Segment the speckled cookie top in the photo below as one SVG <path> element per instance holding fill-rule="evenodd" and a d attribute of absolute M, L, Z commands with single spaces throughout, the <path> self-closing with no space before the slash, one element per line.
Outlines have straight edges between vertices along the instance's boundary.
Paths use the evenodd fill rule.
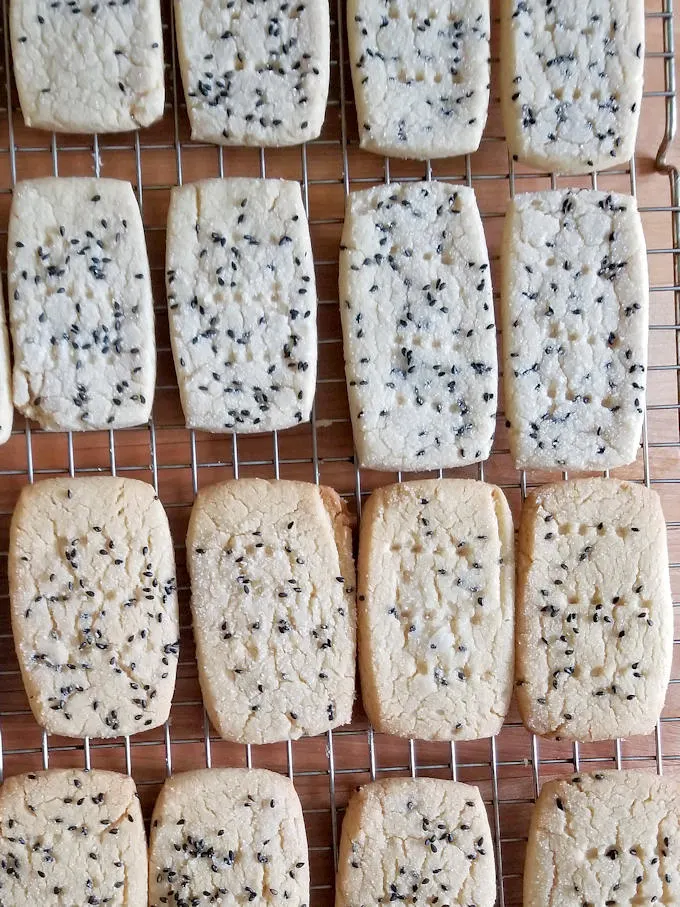
<path fill-rule="evenodd" d="M 187 426 L 218 432 L 257 432 L 287 428 L 308 420 L 313 402 L 316 374 L 316 292 L 310 235 L 299 184 L 292 181 L 235 178 L 206 180 L 173 189 L 168 222 L 166 275 L 171 334 L 179 385 Z"/>
<path fill-rule="evenodd" d="M 538 0 L 509 0 L 502 4 L 501 101 L 507 138 L 511 153 L 537 167 L 572 174 L 626 163 L 633 153 L 642 97 L 645 25 L 643 0 L 565 0 L 542 2 Z"/>
<path fill-rule="evenodd" d="M 637 905 L 674 904 L 680 897 L 680 827 L 680 788 L 675 781 L 639 771 L 599 771 L 544 783 L 532 817 L 524 875 L 524 907 L 547 907 L 558 904 L 562 907 L 599 907 L 603 905 Z"/>
<path fill-rule="evenodd" d="M 0 790 L 0 903 L 9 907 L 33 907 L 37 904 L 56 907 L 145 907 L 147 883 L 146 845 L 142 815 L 134 783 L 131 778 L 112 772 L 95 770 L 57 769 L 6 778 Z"/>
<path fill-rule="evenodd" d="M 347 24 L 360 144 L 368 150 L 399 157 L 428 158 L 471 153 L 477 149 L 486 120 L 489 92 L 489 0 L 445 0 L 425 5 L 399 0 L 349 0 L 347 7 Z"/>
<path fill-rule="evenodd" d="M 14 359 L 14 406 L 48 430 L 79 430 L 120 428 L 145 423 L 150 415 L 155 383 L 155 347 L 153 305 L 148 261 L 140 212 L 130 183 L 121 180 L 86 178 L 48 178 L 18 182 L 13 194 L 8 237 L 8 279 Z"/>
<path fill-rule="evenodd" d="M 161 907 L 166 904 L 196 907 L 211 904 L 250 904 L 292 907 L 307 907 L 309 900 L 309 869 L 305 829 L 301 805 L 291 781 L 273 772 L 255 769 L 209 769 L 177 774 L 165 783 L 155 807 L 151 825 L 149 907 Z"/>
<path fill-rule="evenodd" d="M 330 38 L 328 0 L 306 0 L 292 3 L 285 0 L 234 0 L 223 4 L 217 0 L 178 0 L 175 7 L 179 58 L 193 139 L 224 144 L 270 146 L 299 144 L 319 136 L 324 119 L 330 70 Z"/>
<path fill-rule="evenodd" d="M 348 515 L 335 491 L 309 483 L 241 478 L 202 490 L 194 504 L 187 537 L 188 565 L 191 578 L 193 622 L 202 691 L 213 724 L 226 739 L 244 743 L 263 743 L 317 734 L 350 721 L 354 694 L 355 579 Z"/>
<path fill-rule="evenodd" d="M 468 464 L 488 458 L 495 426 L 497 379 L 495 327 L 487 248 L 473 190 L 441 182 L 383 184 L 348 197 L 340 256 L 340 305 L 343 324 L 344 353 L 354 437 L 361 465 L 372 468 L 423 470 Z"/>
<path fill-rule="evenodd" d="M 95 477 L 45 480 L 22 490 L 10 529 L 9 571 L 12 624 L 16 649 L 31 707 L 38 722 L 50 732 L 71 736 L 109 737 L 139 732 L 163 723 L 169 715 L 179 648 L 179 632 L 173 547 L 165 514 L 150 484 L 130 479 Z"/>
<path fill-rule="evenodd" d="M 524 722 L 536 733 L 565 739 L 600 740 L 652 732 L 662 708 L 670 671 L 673 637 L 673 624 L 665 524 L 658 495 L 641 484 L 598 478 L 543 486 L 528 497 L 523 509 L 519 538 L 517 606 L 517 696 Z"/>
<path fill-rule="evenodd" d="M 351 799 L 343 820 L 336 893 L 336 907 L 369 907 L 399 901 L 409 903 L 448 904 L 452 907 L 492 907 L 496 897 L 493 846 L 486 812 L 478 788 L 456 782 L 430 779 L 392 779 L 366 785 Z"/>
<path fill-rule="evenodd" d="M 423 739 L 465 740 L 497 734 L 511 700 L 514 653 L 513 589 L 514 571 L 512 515 L 499 488 L 471 480 L 444 479 L 412 482 L 384 487 L 374 492 L 362 510 L 358 605 L 363 703 L 374 726 L 382 732 Z"/>
<path fill-rule="evenodd" d="M 572 189 L 516 195 L 509 205 L 504 235 L 502 305 L 504 338 L 506 415 L 512 453 L 518 468 L 606 469 L 634 462 L 639 447 L 647 384 L 648 273 L 644 236 L 635 200 L 629 195 Z"/>
<path fill-rule="evenodd" d="M 164 63 L 160 3 L 155 0 L 12 0 L 9 6 L 14 69 L 23 115 L 27 126 L 64 132 L 89 133 L 121 132 L 150 125 L 164 114 Z"/>

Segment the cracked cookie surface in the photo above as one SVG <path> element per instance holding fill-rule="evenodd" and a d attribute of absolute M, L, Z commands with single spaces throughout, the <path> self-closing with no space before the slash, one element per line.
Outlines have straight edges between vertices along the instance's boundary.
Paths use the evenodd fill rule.
<path fill-rule="evenodd" d="M 151 485 L 137 480 L 103 477 L 49 479 L 25 487 L 16 506 L 10 530 L 9 565 L 11 615 L 15 646 L 30 705 L 37 722 L 50 733 L 72 736 L 112 737 L 144 731 L 167 721 L 174 687 L 179 647 L 179 626 L 173 546 L 165 513 Z"/>
<path fill-rule="evenodd" d="M 595 478 L 544 486 L 529 495 L 523 507 L 518 544 L 517 627 L 517 699 L 525 726 L 539 735 L 584 741 L 604 740 L 652 732 L 662 710 L 670 673 L 673 641 L 673 621 L 665 522 L 658 495 L 644 486 L 624 481 Z"/>
<path fill-rule="evenodd" d="M 211 721 L 223 738 L 242 743 L 266 743 L 318 734 L 350 721 L 354 696 L 355 660 L 355 577 L 348 517 L 343 503 L 333 490 L 308 483 L 281 480 L 241 479 L 210 486 L 199 493 L 193 508 L 187 536 L 187 554 L 192 593 L 192 611 L 201 689 Z"/>
<path fill-rule="evenodd" d="M 543 786 L 532 816 L 524 874 L 524 907 L 576 907 L 610 905 L 676 904 L 680 896 L 680 827 L 680 787 L 672 780 L 637 771 L 601 771 L 548 782 Z"/>
<path fill-rule="evenodd" d="M 86 178 L 43 178 L 18 183 L 13 194 L 8 237 L 8 279 L 14 359 L 13 386 L 15 408 L 47 430 L 74 431 L 123 428 L 146 423 L 150 416 L 154 393 L 156 367 L 153 302 L 142 218 L 130 183 L 122 180 Z"/>
<path fill-rule="evenodd" d="M 10 22 L 14 70 L 24 120 L 27 126 L 68 133 L 107 133 L 128 131 L 149 125 L 162 117 L 165 97 L 161 13 L 159 0 L 74 0 L 10 0 Z"/>
<path fill-rule="evenodd" d="M 147 903 L 147 866 L 144 824 L 135 785 L 131 778 L 114 772 L 98 770 L 54 769 L 6 778 L 0 789 L 0 863 L 3 869 L 0 879 L 0 903 L 9 907 L 32 907 L 38 903 L 49 907 L 75 907 L 79 905 L 109 905 L 113 907 L 144 907 Z"/>
<path fill-rule="evenodd" d="M 488 458 L 495 428 L 497 384 L 496 337 L 488 255 L 480 216 L 472 189 L 436 181 L 383 185 L 350 194 L 347 201 L 340 257 L 339 285 L 346 375 L 354 438 L 361 465 L 368 468 L 417 471 L 464 465 Z"/>
<path fill-rule="evenodd" d="M 364 786 L 351 798 L 343 820 L 336 893 L 336 907 L 370 907 L 391 902 L 447 903 L 452 907 L 492 907 L 496 900 L 495 869 L 492 840 L 487 815 L 478 788 L 457 782 L 433 779 L 402 779 L 375 782 Z"/>
<path fill-rule="evenodd" d="M 161 907 L 165 904 L 246 904 L 254 901 L 259 905 L 307 907 L 309 900 L 309 871 L 306 832 L 300 802 L 290 779 L 267 770 L 229 768 L 200 770 L 178 774 L 167 780 L 156 803 L 151 823 L 149 907 Z"/>
<path fill-rule="evenodd" d="M 541 3 L 536 0 L 508 0 L 501 4 L 501 108 L 510 152 L 521 160 L 538 168 L 566 173 L 581 173 L 627 163 L 633 154 L 642 99 L 645 28 L 643 0 L 591 0 L 587 3 L 571 0 Z"/>
<path fill-rule="evenodd" d="M 326 0 L 307 0 L 303 3 L 289 3 L 284 0 L 231 0 L 227 4 L 214 0 L 175 0 L 178 53 L 192 139 L 226 145 L 266 146 L 273 147 L 300 144 L 318 137 L 324 121 L 330 70 L 330 37 L 329 8 Z"/>
<path fill-rule="evenodd" d="M 287 428 L 309 420 L 314 395 L 317 363 L 316 292 L 311 241 L 299 184 L 292 181 L 237 178 L 206 180 L 173 189 L 168 220 L 166 273 L 171 339 L 181 398 L 187 426 L 214 432 L 260 432 Z"/>
<path fill-rule="evenodd" d="M 359 574 L 358 625 L 363 702 L 373 725 L 380 732 L 422 739 L 465 740 L 491 736 L 500 730 L 512 696 L 514 652 L 514 565 L 512 516 L 499 488 L 472 480 L 443 479 L 412 482 L 384 487 L 374 492 L 362 510 Z"/>
<path fill-rule="evenodd" d="M 488 0 L 448 0 L 420 7 L 405 0 L 348 0 L 347 22 L 351 67 L 357 111 L 360 146 L 373 152 L 398 157 L 425 159 L 462 155 L 477 151 L 486 120 L 489 95 L 489 39 L 490 21 Z"/>
<path fill-rule="evenodd" d="M 502 301 L 505 407 L 511 450 L 517 468 L 608 469 L 634 462 L 639 448 L 646 399 L 649 298 L 646 250 L 643 230 L 634 197 L 588 190 L 566 190 L 515 195 L 507 212 L 502 253 Z"/>

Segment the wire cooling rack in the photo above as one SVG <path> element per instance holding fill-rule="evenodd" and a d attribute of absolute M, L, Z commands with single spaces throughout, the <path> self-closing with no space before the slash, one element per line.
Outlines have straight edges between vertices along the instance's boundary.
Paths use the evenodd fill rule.
<path fill-rule="evenodd" d="M 648 244 L 651 290 L 649 398 L 638 463 L 615 473 L 652 485 L 661 494 L 668 523 L 674 602 L 680 604 L 680 178 L 670 162 L 676 111 L 673 0 L 648 0 L 645 97 L 636 158 L 630 167 L 567 180 L 531 171 L 510 161 L 502 136 L 497 91 L 497 12 L 494 8 L 492 104 L 482 147 L 471 157 L 423 164 L 383 159 L 358 151 L 341 0 L 333 0 L 331 91 L 323 137 L 301 148 L 275 150 L 221 149 L 190 142 L 176 58 L 172 9 L 164 7 L 167 84 L 166 113 L 161 123 L 143 132 L 111 137 L 56 136 L 24 128 L 11 76 L 6 0 L 3 4 L 1 82 L 7 87 L 0 111 L 0 256 L 4 257 L 11 188 L 18 179 L 42 175 L 102 175 L 130 179 L 135 186 L 143 215 L 155 289 L 159 372 L 153 422 L 145 429 L 76 434 L 47 434 L 17 416 L 13 436 L 0 451 L 0 772 L 6 775 L 47 766 L 89 766 L 129 772 L 136 780 L 147 820 L 163 779 L 170 773 L 203 766 L 260 766 L 286 773 L 293 779 L 303 803 L 310 847 L 313 907 L 332 904 L 334 873 L 342 812 L 351 789 L 373 778 L 404 775 L 452 778 L 478 784 L 488 808 L 495 845 L 499 905 L 520 905 L 522 863 L 530 810 L 541 782 L 550 777 L 594 764 L 680 774 L 680 638 L 664 715 L 654 736 L 583 746 L 534 739 L 523 729 L 514 706 L 498 738 L 456 745 L 397 740 L 372 733 L 358 702 L 354 724 L 323 737 L 252 748 L 224 743 L 211 730 L 200 699 L 191 634 L 183 541 L 192 500 L 200 486 L 238 475 L 293 478 L 334 485 L 359 517 L 363 498 L 374 488 L 399 477 L 355 468 L 345 389 L 337 292 L 337 260 L 345 197 L 350 190 L 384 180 L 441 178 L 474 186 L 484 221 L 496 285 L 500 229 L 507 200 L 513 192 L 569 185 L 634 192 L 638 197 Z M 130 476 L 153 482 L 169 515 L 176 545 L 182 625 L 182 648 L 171 720 L 166 728 L 112 741 L 77 741 L 43 735 L 30 715 L 13 649 L 7 593 L 7 540 L 11 512 L 22 485 L 53 475 L 84 475 L 102 472 Z M 181 182 L 217 175 L 274 176 L 300 180 L 311 223 L 319 298 L 319 376 L 312 424 L 286 432 L 240 438 L 189 432 L 184 428 L 170 350 L 164 291 L 164 231 L 170 187 Z M 564 474 L 513 471 L 501 411 L 493 455 L 487 463 L 454 472 L 498 483 L 506 492 L 516 517 L 527 488 Z"/>

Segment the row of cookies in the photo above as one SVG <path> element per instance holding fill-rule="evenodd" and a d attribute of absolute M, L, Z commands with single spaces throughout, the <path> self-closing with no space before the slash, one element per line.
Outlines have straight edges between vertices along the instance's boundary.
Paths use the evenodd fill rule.
<path fill-rule="evenodd" d="M 498 406 L 496 333 L 488 252 L 473 190 L 440 181 L 382 185 L 349 195 L 340 256 L 340 300 L 349 400 L 359 464 L 384 470 L 423 470 L 467 465 L 490 456 Z M 636 460 L 644 412 L 647 358 L 648 284 L 644 235 L 633 197 L 589 190 L 518 194 L 509 204 L 503 247 L 501 304 L 506 422 L 516 467 L 608 469 Z M 314 397 L 317 359 L 316 294 L 311 242 L 299 183 L 279 180 L 228 179 L 202 181 L 173 189 L 168 220 L 166 276 L 171 338 L 180 394 L 187 426 L 214 432 L 253 432 L 284 429 L 309 419 Z M 130 184 L 118 180 L 49 178 L 21 183 L 15 188 L 9 225 L 9 295 L 14 354 L 14 405 L 52 431 L 116 428 L 142 424 L 151 416 L 155 379 L 153 304 L 141 217 Z M 0 437 L 9 437 L 12 411 L 9 380 L 0 383 Z M 6 337 L 0 329 L 0 364 L 9 369 Z"/>
<path fill-rule="evenodd" d="M 514 685 L 527 728 L 544 736 L 589 741 L 651 732 L 660 716 L 670 673 L 673 633 L 665 522 L 657 494 L 643 485 L 607 479 L 569 481 L 535 489 L 523 506 L 517 550 L 517 613 L 515 621 L 515 556 L 511 512 L 500 488 L 473 480 L 426 480 L 382 487 L 367 500 L 362 512 L 357 583 L 348 513 L 338 494 L 324 486 L 283 480 L 239 479 L 205 487 L 194 502 L 186 541 L 194 635 L 203 700 L 214 727 L 227 741 L 260 744 L 320 734 L 351 721 L 355 690 L 355 626 L 358 622 L 361 684 L 365 709 L 376 730 L 403 737 L 437 740 L 471 740 L 498 734 L 509 707 Z M 53 734 L 110 737 L 157 727 L 168 719 L 180 646 L 173 548 L 165 512 L 149 484 L 130 479 L 95 477 L 48 479 L 23 489 L 11 525 L 9 559 L 11 614 L 16 649 L 30 705 L 39 724 Z"/>
<path fill-rule="evenodd" d="M 144 424 L 150 419 L 155 389 L 156 351 L 151 280 L 140 211 L 131 184 L 122 180 L 83 178 L 48 178 L 20 182 L 14 190 L 8 230 L 8 274 L 10 321 L 14 358 L 12 391 L 8 342 L 0 304 L 0 442 L 8 439 L 12 425 L 12 405 L 47 430 L 115 429 Z M 279 180 L 236 179 L 206 181 L 173 189 L 167 231 L 167 292 L 172 346 L 187 425 L 207 430 L 249 432 L 287 428 L 309 419 L 315 388 L 317 355 L 316 292 L 310 236 L 299 183 Z"/>
<path fill-rule="evenodd" d="M 119 904 L 124 907 L 256 902 L 308 907 L 310 892 L 309 855 L 302 808 L 291 780 L 264 769 L 221 768 L 176 774 L 165 782 L 153 811 L 148 859 L 142 816 L 133 779 L 113 772 L 60 769 L 9 777 L 0 789 L 0 897 L 4 903 L 22 907 L 32 904 Z M 680 895 L 678 856 L 680 786 L 675 782 L 638 771 L 602 771 L 545 782 L 532 814 L 524 872 L 524 906 L 535 907 L 671 902 Z M 343 819 L 335 892 L 335 907 L 345 907 L 403 901 L 492 907 L 496 902 L 495 841 L 478 787 L 454 781 L 398 778 L 366 784 L 351 797 Z"/>
<path fill-rule="evenodd" d="M 417 471 L 455 467 L 488 459 L 493 441 L 498 403 L 496 332 L 488 252 L 473 189 L 437 181 L 385 184 L 348 196 L 340 257 L 340 299 L 349 403 L 360 465 L 376 469 Z M 515 195 L 507 209 L 501 255 L 501 306 L 505 415 L 515 467 L 605 470 L 634 461 L 639 447 L 645 400 L 648 320 L 648 283 L 644 235 L 635 200 L 628 195 L 569 189 Z"/>
<path fill-rule="evenodd" d="M 644 0 L 543 6 L 508 0 L 501 5 L 501 101 L 509 149 L 517 157 L 543 169 L 578 173 L 627 162 L 633 154 L 643 88 Z M 228 145 L 282 146 L 301 143 L 319 136 L 325 115 L 331 62 L 328 1 L 236 0 L 215 8 L 204 0 L 175 0 L 175 23 L 181 74 L 193 139 Z M 488 0 L 418 9 L 405 0 L 352 0 L 346 5 L 349 49 L 361 147 L 383 154 L 426 159 L 472 153 L 478 148 L 488 113 L 490 73 L 490 13 Z M 69 132 L 119 132 L 150 125 L 163 115 L 165 94 L 162 26 L 159 0 L 84 4 L 60 0 L 43 8 L 33 0 L 11 0 L 9 17 L 16 80 L 24 119 L 29 126 Z"/>

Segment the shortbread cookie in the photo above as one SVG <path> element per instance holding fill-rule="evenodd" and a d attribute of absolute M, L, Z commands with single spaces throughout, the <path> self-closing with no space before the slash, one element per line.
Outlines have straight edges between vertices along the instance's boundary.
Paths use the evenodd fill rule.
<path fill-rule="evenodd" d="M 674 781 L 638 771 L 602 771 L 544 783 L 532 816 L 524 874 L 524 907 L 582 907 L 586 905 L 617 905 L 674 904 L 680 902 L 680 786 Z"/>
<path fill-rule="evenodd" d="M 497 378 L 495 327 L 487 248 L 473 189 L 437 182 L 382 185 L 352 194 L 348 197 L 340 258 L 340 297 L 348 393 L 356 448 L 361 466 L 387 470 L 424 470 L 464 465 L 488 458 L 495 426 Z"/>
<path fill-rule="evenodd" d="M 15 187 L 9 223 L 8 250 L 8 279 L 10 299 L 10 319 L 14 351 L 14 403 L 18 410 L 48 430 L 79 430 L 128 427 L 145 423 L 150 417 L 155 381 L 155 350 L 153 305 L 149 269 L 141 216 L 131 185 L 123 180 L 84 178 L 47 178 L 22 182 Z"/>
<path fill-rule="evenodd" d="M 113 907 L 147 907 L 147 865 L 144 826 L 135 784 L 131 778 L 114 772 L 97 770 L 54 769 L 6 778 L 0 790 L 0 903 L 9 907 L 70 907 L 74 905 L 109 905 Z"/>
<path fill-rule="evenodd" d="M 38 723 L 49 732 L 70 736 L 110 737 L 143 731 L 167 721 L 174 685 L 179 644 L 179 631 L 173 546 L 165 513 L 150 484 L 136 480 L 105 477 L 48 479 L 23 488 L 10 528 L 9 571 L 11 614 L 16 650 L 31 708 Z"/>
<path fill-rule="evenodd" d="M 664 517 L 657 493 L 639 484 L 605 479 L 590 479 L 543 486 L 528 497 L 523 509 L 518 549 L 517 630 L 517 694 L 523 721 L 532 732 L 546 736 L 587 741 L 651 733 L 661 713 L 670 673 L 673 639 L 673 620 Z"/>
<path fill-rule="evenodd" d="M 496 900 L 495 873 L 493 846 L 487 815 L 478 788 L 448 780 L 399 778 L 367 784 L 351 798 L 343 820 L 336 893 L 336 907 L 352 907 L 393 902 L 447 904 L 451 907 L 492 907 Z"/>
<path fill-rule="evenodd" d="M 522 0 L 508 0 L 501 4 L 501 104 L 508 147 L 514 156 L 538 168 L 566 173 L 580 173 L 625 163 L 633 156 L 642 98 L 645 30 L 643 0 L 591 0 L 587 4 L 576 0 L 562 0 L 558 3 L 535 3 Z"/>
<path fill-rule="evenodd" d="M 177 775 L 166 781 L 155 807 L 151 825 L 149 907 L 162 907 L 166 904 L 245 904 L 254 900 L 261 905 L 286 905 L 304 907 L 309 904 L 309 870 L 306 835 L 301 805 L 291 781 L 271 771 L 228 768 L 193 771 Z"/>
<path fill-rule="evenodd" d="M 472 480 L 440 479 L 387 486 L 374 492 L 362 511 L 359 569 L 359 645 L 363 703 L 375 730 L 394 735 L 422 739 L 467 740 L 490 736 L 499 731 L 510 702 L 513 686 L 514 642 L 514 568 L 512 515 L 499 488 Z"/>
<path fill-rule="evenodd" d="M 10 437 L 13 421 L 13 411 L 10 355 L 8 334 L 6 325 L 3 294 L 0 286 L 0 444 L 4 444 Z"/>
<path fill-rule="evenodd" d="M 193 621 L 200 681 L 205 705 L 215 728 L 223 738 L 242 743 L 265 743 L 321 733 L 351 721 L 355 670 L 355 581 L 349 522 L 343 503 L 333 490 L 301 482 L 242 479 L 214 485 L 200 492 L 192 511 L 187 538 L 187 560 L 191 580 Z"/>
<path fill-rule="evenodd" d="M 412 4 L 405 0 L 377 3 L 372 0 L 348 0 L 347 15 L 349 49 L 361 147 L 382 154 L 403 158 L 437 158 L 472 153 L 478 148 L 486 120 L 489 95 L 489 33 L 490 25 L 488 0 L 449 0 L 436 6 Z"/>
<path fill-rule="evenodd" d="M 305 0 L 304 4 L 286 5 L 277 0 L 231 0 L 227 3 L 207 5 L 203 0 L 175 0 L 178 52 L 192 139 L 227 145 L 279 146 L 300 144 L 319 136 L 323 123 L 329 84 L 330 54 L 329 8 L 326 0 Z"/>
<path fill-rule="evenodd" d="M 183 409 L 188 427 L 215 432 L 256 432 L 287 428 L 309 419 L 314 396 L 317 363 L 316 294 L 310 234 L 298 182 L 254 179 L 214 179 L 175 188 L 172 193 L 167 232 L 167 285 L 171 338 Z"/>
<path fill-rule="evenodd" d="M 645 241 L 636 201 L 630 196 L 584 190 L 568 190 L 521 194 L 512 199 L 506 218 L 503 252 L 502 312 L 504 347 L 504 390 L 511 451 L 517 468 L 607 469 L 634 462 L 639 447 L 645 404 L 649 296 Z"/>
<path fill-rule="evenodd" d="M 132 130 L 149 125 L 162 117 L 164 108 L 164 68 L 160 0 L 82 3 L 69 0 L 10 0 L 10 19 L 14 72 L 24 120 L 27 126 L 71 133 L 108 133 Z"/>

